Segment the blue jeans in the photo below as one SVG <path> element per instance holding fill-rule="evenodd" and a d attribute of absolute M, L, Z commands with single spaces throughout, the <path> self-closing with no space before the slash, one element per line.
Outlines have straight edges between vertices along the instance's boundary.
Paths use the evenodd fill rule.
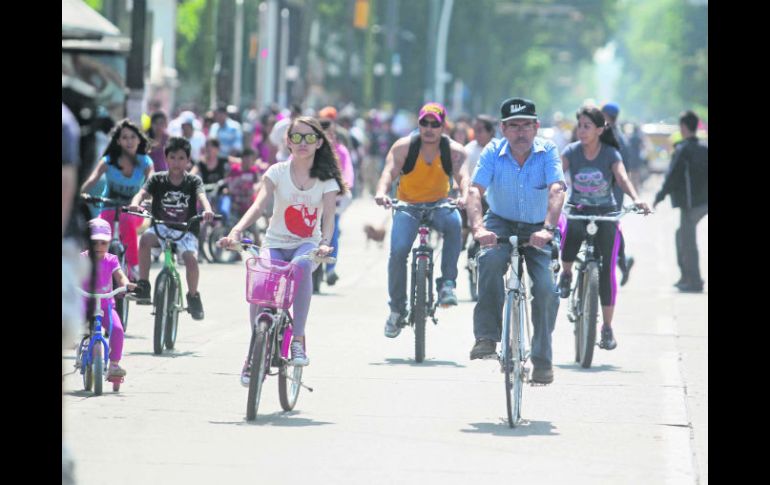
<path fill-rule="evenodd" d="M 392 224 L 388 270 L 389 305 L 392 312 L 406 314 L 407 259 L 418 232 L 420 220 L 418 208 L 432 205 L 435 203 L 414 204 L 415 208 L 410 207 L 403 211 L 395 211 Z M 461 249 L 461 218 L 459 212 L 455 209 L 441 208 L 428 213 L 429 226 L 441 233 L 443 237 L 443 243 L 441 267 L 441 277 L 437 281 L 437 288 L 444 281 L 455 281 L 458 273 L 457 263 Z M 444 198 L 436 203 L 444 202 Z"/>
<path fill-rule="evenodd" d="M 551 335 L 554 329 L 559 305 L 557 285 L 554 283 L 550 266 L 550 254 L 546 254 L 532 247 L 522 249 L 532 286 L 531 318 L 533 323 L 534 333 L 532 340 L 531 360 L 538 367 L 552 368 L 552 342 Z M 504 277 L 510 262 L 510 244 L 501 244 L 489 249 L 481 250 L 479 258 L 478 292 L 479 298 L 474 310 L 474 334 L 476 339 L 489 339 L 497 342 L 501 341 L 502 321 L 502 314 L 505 298 Z M 516 235 L 521 239 L 529 239 L 531 234 L 542 228 L 542 224 L 517 223 L 500 217 L 490 211 L 484 216 L 485 228 L 504 238 Z M 551 242 L 558 245 L 558 239 Z"/>

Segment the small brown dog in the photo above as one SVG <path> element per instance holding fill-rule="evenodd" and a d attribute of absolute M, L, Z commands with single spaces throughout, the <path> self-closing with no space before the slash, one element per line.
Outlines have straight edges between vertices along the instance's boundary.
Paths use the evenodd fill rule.
<path fill-rule="evenodd" d="M 367 248 L 370 240 L 378 243 L 382 248 L 384 239 L 387 233 L 386 227 L 377 228 L 370 224 L 364 224 L 364 231 L 367 238 L 366 243 Z"/>

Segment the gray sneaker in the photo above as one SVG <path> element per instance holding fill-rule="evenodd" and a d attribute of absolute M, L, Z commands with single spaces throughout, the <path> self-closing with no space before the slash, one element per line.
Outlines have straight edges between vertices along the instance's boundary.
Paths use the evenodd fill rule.
<path fill-rule="evenodd" d="M 457 298 L 454 292 L 455 284 L 453 281 L 445 281 L 439 291 L 438 303 L 442 306 L 456 306 L 458 302 Z"/>
<path fill-rule="evenodd" d="M 296 366 L 305 366 L 309 365 L 309 359 L 306 354 L 303 343 L 298 341 L 293 341 L 290 347 L 291 355 L 290 364 Z"/>
<path fill-rule="evenodd" d="M 384 329 L 384 335 L 389 338 L 394 338 L 398 336 L 404 323 L 404 318 L 400 313 L 392 311 L 386 322 Z"/>

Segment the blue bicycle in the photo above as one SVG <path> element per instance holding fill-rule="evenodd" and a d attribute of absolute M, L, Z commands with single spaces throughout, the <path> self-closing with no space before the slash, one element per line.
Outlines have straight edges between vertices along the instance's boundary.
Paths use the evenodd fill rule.
<path fill-rule="evenodd" d="M 85 203 L 101 208 L 115 208 L 115 217 L 112 226 L 112 239 L 109 246 L 108 252 L 117 256 L 122 270 L 128 276 L 131 281 L 134 281 L 134 276 L 131 269 L 126 261 L 126 249 L 120 238 L 120 217 L 123 211 L 124 204 L 117 200 L 104 197 L 93 196 L 86 194 L 82 194 L 81 198 Z M 129 298 L 117 299 L 115 303 L 115 308 L 121 320 L 122 325 L 125 333 L 127 330 L 129 315 Z"/>
<path fill-rule="evenodd" d="M 127 291 L 127 287 L 120 287 L 107 294 L 92 294 L 78 288 L 79 292 L 86 297 L 92 297 L 96 300 L 93 320 L 89 324 L 89 334 L 83 337 L 78 349 L 75 368 L 79 370 L 83 378 L 84 389 L 89 392 L 93 387 L 95 395 L 101 395 L 104 370 L 107 366 L 109 357 L 109 344 L 103 333 L 102 321 L 104 313 L 101 307 L 101 300 L 114 297 Z M 124 379 L 123 377 L 114 376 L 107 378 L 113 384 L 113 391 L 117 392 Z M 110 315 L 106 336 L 111 333 L 113 321 Z M 108 308 L 109 316 L 112 312 L 112 307 L 110 304 Z"/>

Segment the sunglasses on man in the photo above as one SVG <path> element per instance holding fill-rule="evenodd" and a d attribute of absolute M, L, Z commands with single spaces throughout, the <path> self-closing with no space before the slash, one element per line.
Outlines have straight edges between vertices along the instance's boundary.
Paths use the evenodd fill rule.
<path fill-rule="evenodd" d="M 430 121 L 426 119 L 423 119 L 419 121 L 419 125 L 423 127 L 439 128 L 443 125 L 440 122 L 436 121 Z"/>

